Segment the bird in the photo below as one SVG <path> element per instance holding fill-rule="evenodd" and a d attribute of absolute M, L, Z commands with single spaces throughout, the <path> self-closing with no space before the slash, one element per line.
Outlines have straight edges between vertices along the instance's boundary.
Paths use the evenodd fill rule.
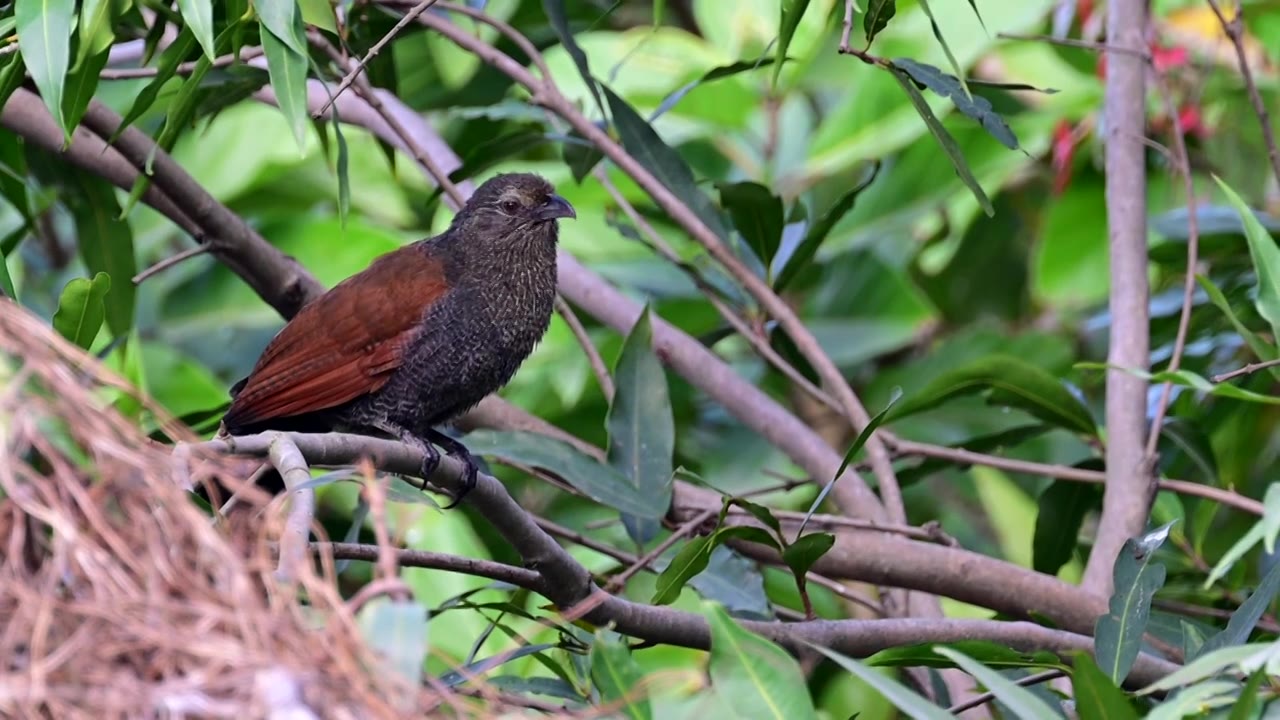
<path fill-rule="evenodd" d="M 498 174 L 480 185 L 441 234 L 394 249 L 301 308 L 266 346 L 249 375 L 231 387 L 232 402 L 222 418 L 220 434 L 235 436 L 267 431 L 322 432 L 339 431 L 397 439 L 423 452 L 422 479 L 430 478 L 440 461 L 438 446 L 464 464 L 462 483 L 445 509 L 455 507 L 475 486 L 479 468 L 465 445 L 436 429 L 476 406 L 483 398 L 507 384 L 548 330 L 557 290 L 558 220 L 577 218 L 576 211 L 545 178 L 531 173 Z M 273 471 L 258 484 L 275 495 L 284 489 L 283 480 Z"/>

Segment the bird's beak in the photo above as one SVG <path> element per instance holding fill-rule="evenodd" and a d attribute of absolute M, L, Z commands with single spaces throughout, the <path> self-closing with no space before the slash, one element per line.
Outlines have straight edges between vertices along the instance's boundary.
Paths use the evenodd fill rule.
<path fill-rule="evenodd" d="M 542 206 L 537 211 L 538 220 L 547 221 L 563 218 L 572 218 L 576 219 L 576 212 L 570 203 L 560 196 L 556 194 L 552 194 Z"/>

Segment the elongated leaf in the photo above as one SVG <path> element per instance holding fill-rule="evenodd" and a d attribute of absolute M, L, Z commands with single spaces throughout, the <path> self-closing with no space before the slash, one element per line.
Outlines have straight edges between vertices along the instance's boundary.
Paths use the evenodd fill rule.
<path fill-rule="evenodd" d="M 954 642 L 944 645 L 957 650 L 989 667 L 998 668 L 1035 668 L 1068 669 L 1061 659 L 1053 652 L 1044 651 L 1024 653 L 990 641 L 972 640 Z M 870 656 L 864 661 L 869 665 L 877 667 L 907 667 L 916 666 L 936 668 L 958 667 L 952 659 L 937 652 L 938 644 L 917 644 L 884 649 Z"/>
<path fill-rule="evenodd" d="M 1137 720 L 1138 716 L 1125 694 L 1101 670 L 1087 653 L 1079 653 L 1073 662 L 1072 683 L 1075 694 L 1075 705 L 1080 720 Z"/>
<path fill-rule="evenodd" d="M 73 129 L 78 126 L 98 86 L 100 73 L 106 64 L 109 54 L 109 48 L 87 58 L 79 67 L 68 76 L 63 101 L 63 116 L 68 127 Z"/>
<path fill-rule="evenodd" d="M 1061 713 L 1056 711 L 1037 697 L 1029 690 L 1016 684 L 1011 680 L 958 651 L 944 646 L 937 646 L 936 651 L 954 661 L 963 669 L 984 685 L 1014 715 L 1025 720 L 1042 720 L 1046 718 L 1062 717 Z"/>
<path fill-rule="evenodd" d="M 832 533 L 820 532 L 802 536 L 785 548 L 782 554 L 782 559 L 788 566 L 797 579 L 803 578 L 816 562 L 832 548 L 835 542 L 835 537 Z"/>
<path fill-rule="evenodd" d="M 893 65 L 907 73 L 913 80 L 938 94 L 951 100 L 959 111 L 976 122 L 1001 143 L 1011 149 L 1019 149 L 1019 144 L 1015 135 L 1005 120 L 995 111 L 988 100 L 980 96 L 970 95 L 957 77 L 942 72 L 939 68 L 907 58 L 897 58 L 892 61 Z"/>
<path fill-rule="evenodd" d="M 944 52 L 953 71 L 960 80 L 961 85 L 965 93 L 968 94 L 968 89 L 963 78 L 963 68 L 958 62 L 945 39 L 937 22 L 931 10 L 928 0 L 919 0 L 919 5 L 924 12 L 928 16 L 933 34 Z"/>
<path fill-rule="evenodd" d="M 254 5 L 260 22 L 274 37 L 298 55 L 305 57 L 307 53 L 307 45 L 301 11 L 298 0 L 255 0 Z"/>
<path fill-rule="evenodd" d="M 778 79 L 791 42 L 802 18 L 809 4 L 809 0 L 782 0 L 781 11 L 773 81 L 775 85 Z"/>
<path fill-rule="evenodd" d="M 21 52 L 10 54 L 10 58 L 0 70 L 0 108 L 5 105 L 15 90 L 20 87 L 25 78 L 25 63 Z"/>
<path fill-rule="evenodd" d="M 907 94 L 909 99 L 945 152 L 961 180 L 970 190 L 987 216 L 994 216 L 994 208 L 974 175 L 957 143 L 935 115 L 911 79 L 905 72 L 898 70 L 890 70 L 894 77 Z"/>
<path fill-rule="evenodd" d="M 692 209 L 702 222 L 723 240 L 726 236 L 726 231 L 717 210 L 704 192 L 697 186 L 692 171 L 678 153 L 666 144 L 647 122 L 627 103 L 606 86 L 600 86 L 608 102 L 615 127 L 625 149 L 673 193 Z"/>
<path fill-rule="evenodd" d="M 1230 617 L 1227 627 L 1209 639 L 1199 648 L 1196 657 L 1225 647 L 1239 645 L 1248 641 L 1249 636 L 1280 590 L 1280 563 L 1276 563 L 1270 569 L 1253 593 Z"/>
<path fill-rule="evenodd" d="M 1173 372 L 1166 371 L 1151 373 L 1133 368 L 1116 368 L 1156 383 L 1169 382 L 1173 384 L 1191 388 L 1210 395 L 1251 402 L 1272 405 L 1280 404 L 1280 397 L 1253 392 L 1228 383 L 1213 383 L 1201 376 L 1189 370 L 1181 370 Z M 1077 363 L 1075 367 L 1083 369 L 1107 369 L 1111 367 L 1103 363 Z"/>
<path fill-rule="evenodd" d="M 1210 572 L 1203 585 L 1206 590 L 1222 577 L 1250 550 L 1256 545 L 1260 544 L 1265 539 L 1266 529 L 1264 524 L 1261 520 L 1256 523 L 1232 545 Z"/>
<path fill-rule="evenodd" d="M 1128 674 L 1139 653 L 1149 617 L 1153 595 L 1165 582 L 1166 570 L 1162 564 L 1151 562 L 1151 557 L 1168 536 L 1171 522 L 1139 538 L 1132 538 L 1126 541 L 1114 564 L 1114 592 L 1109 601 L 1109 612 L 1099 617 L 1095 626 L 1096 654 L 1100 668 L 1117 685 L 1121 684 Z"/>
<path fill-rule="evenodd" d="M 591 678 L 603 701 L 619 709 L 622 715 L 633 720 L 647 720 L 653 716 L 650 704 L 640 685 L 643 675 L 628 646 L 613 633 L 597 630 L 590 652 L 591 668 Z"/>
<path fill-rule="evenodd" d="M 1256 274 L 1258 291 L 1255 303 L 1259 314 L 1270 324 L 1274 337 L 1280 340 L 1280 248 L 1261 223 L 1236 192 L 1215 175 L 1215 180 L 1227 198 L 1230 205 L 1235 208 L 1244 226 L 1245 235 Z"/>
<path fill-rule="evenodd" d="M 646 305 L 624 342 L 614 373 L 615 390 L 606 421 L 609 439 L 608 463 L 626 477 L 639 496 L 651 498 L 653 506 L 661 506 L 664 514 L 671 501 L 674 440 L 674 424 L 665 373 L 653 350 L 650 312 Z M 632 538 L 641 545 L 654 538 L 660 528 L 654 517 L 628 517 L 624 516 L 624 522 Z"/>
<path fill-rule="evenodd" d="M 1099 506 L 1102 492 L 1098 486 L 1083 483 L 1058 480 L 1045 489 L 1037 499 L 1038 511 L 1033 542 L 1033 567 L 1038 572 L 1054 575 L 1071 559 L 1077 545 L 1079 533 L 1085 517 L 1089 511 Z"/>
<path fill-rule="evenodd" d="M 108 49 L 114 40 L 112 23 L 117 3 L 112 0 L 84 0 L 81 4 L 77 32 L 79 41 L 75 60 L 72 66 L 73 71 L 80 69 L 87 59 Z M 74 124 L 68 123 L 73 128 Z"/>
<path fill-rule="evenodd" d="M 885 29 L 896 13 L 896 0 L 868 0 L 867 6 L 863 16 L 863 28 L 868 48 L 878 33 Z"/>
<path fill-rule="evenodd" d="M 1274 553 L 1277 539 L 1280 534 L 1280 483 L 1272 482 L 1268 487 L 1264 496 L 1264 511 L 1262 521 L 1265 532 L 1263 540 L 1265 553 L 1270 554 Z"/>
<path fill-rule="evenodd" d="M 333 6 L 329 0 L 299 0 L 299 4 L 303 21 L 308 25 L 312 25 L 332 33 L 337 33 L 336 19 Z M 379 83 L 374 84 L 381 87 Z"/>
<path fill-rule="evenodd" d="M 750 181 L 718 184 L 722 205 L 729 213 L 735 228 L 768 269 L 778 249 L 781 241 L 784 219 L 782 200 L 763 185 Z"/>
<path fill-rule="evenodd" d="M 192 31 L 207 57 L 212 60 L 216 57 L 217 53 L 214 43 L 212 0 L 178 0 L 178 7 L 184 22 Z"/>
<path fill-rule="evenodd" d="M 306 53 L 296 52 L 273 31 L 262 33 L 263 48 L 266 56 L 271 86 L 276 95 L 279 106 L 289 125 L 301 153 L 305 148 L 305 129 L 308 118 L 306 81 L 308 60 Z"/>
<path fill-rule="evenodd" d="M 111 278 L 118 278 L 105 297 L 105 321 L 114 337 L 125 337 L 132 328 L 136 298 L 136 288 L 131 280 L 137 273 L 133 235 L 127 220 L 119 220 L 120 210 L 113 186 L 95 176 L 77 175 L 80 194 L 70 203 L 76 225 L 80 255 L 91 273 L 104 273 Z"/>
<path fill-rule="evenodd" d="M 774 284 L 775 291 L 781 293 L 810 261 L 835 226 L 853 208 L 857 198 L 876 178 L 882 165 L 877 160 L 871 167 L 865 178 L 856 184 L 837 199 L 822 216 L 807 227 L 804 237 L 781 269 Z"/>
<path fill-rule="evenodd" d="M 591 72 L 587 57 L 576 41 L 568 25 L 568 19 L 565 9 L 563 0 L 543 0 L 543 7 L 552 28 L 560 42 L 573 61 L 591 94 L 602 117 L 606 114 L 597 82 Z"/>
<path fill-rule="evenodd" d="M 907 715 L 918 720 L 954 720 L 954 716 L 936 705 L 892 677 L 844 655 L 820 646 L 806 643 L 870 686 Z"/>
<path fill-rule="evenodd" d="M 649 117 L 650 123 L 673 108 L 679 101 L 695 88 L 715 80 L 754 70 L 774 64 L 776 58 L 762 56 L 754 60 L 746 61 L 739 61 L 711 69 L 695 80 L 689 82 L 669 94 L 662 100 Z"/>
<path fill-rule="evenodd" d="M 340 224 L 345 228 L 346 221 L 349 214 L 350 200 L 349 149 L 342 129 L 339 114 L 335 112 L 330 114 L 330 120 L 336 140 L 336 172 L 338 180 L 338 205 Z"/>
<path fill-rule="evenodd" d="M 1138 694 L 1142 695 L 1171 690 L 1198 682 L 1217 675 L 1226 669 L 1239 667 L 1242 662 L 1261 652 L 1271 648 L 1273 642 L 1265 642 L 1224 647 L 1201 655 L 1174 672 L 1139 690 Z"/>
<path fill-rule="evenodd" d="M 952 398 L 989 389 L 993 391 L 991 402 L 1018 407 L 1052 424 L 1086 435 L 1096 435 L 1096 427 L 1088 409 L 1056 379 L 1043 370 L 1022 360 L 1006 355 L 990 355 L 946 373 L 931 382 L 914 396 L 891 411 L 888 420 L 892 421 L 935 407 Z"/>
<path fill-rule="evenodd" d="M 70 60 L 70 44 L 76 0 L 15 0 L 14 14 L 16 21 L 16 31 L 26 67 L 48 109 L 69 142 L 72 128 L 67 126 L 62 107 L 62 101 Z"/>
<path fill-rule="evenodd" d="M 52 319 L 53 327 L 65 338 L 86 350 L 90 348 L 102 325 L 105 317 L 105 307 L 104 300 L 111 287 L 111 278 L 104 273 L 99 272 L 91 280 L 87 278 L 74 278 L 65 286 L 60 298 L 58 307 Z"/>
<path fill-rule="evenodd" d="M 1259 708 L 1260 696 L 1260 690 L 1262 683 L 1269 675 L 1261 669 L 1252 674 L 1242 690 L 1227 720 L 1251 720 L 1256 717 L 1255 712 Z"/>
<path fill-rule="evenodd" d="M 7 258 L 0 254 L 0 294 L 11 300 L 17 300 L 15 287 L 7 265 Z"/>
<path fill-rule="evenodd" d="M 184 28 L 170 47 L 163 52 L 155 77 L 141 90 L 125 113 L 119 126 L 111 138 L 112 142 L 129 126 L 151 108 L 164 85 L 173 78 L 179 66 L 196 46 L 196 40 L 189 29 Z"/>
<path fill-rule="evenodd" d="M 655 605 L 666 605 L 675 601 L 688 581 L 706 568 L 716 539 L 712 536 L 703 536 L 688 541 L 660 574 L 656 581 L 654 594 L 650 602 Z"/>
<path fill-rule="evenodd" d="M 711 644 L 708 670 L 714 690 L 735 711 L 735 717 L 746 719 L 803 720 L 818 717 L 797 661 L 779 646 L 739 626 L 720 605 L 704 601 L 703 612 L 710 626 Z"/>
<path fill-rule="evenodd" d="M 475 454 L 497 457 L 517 464 L 542 468 L 555 474 L 595 501 L 628 514 L 648 519 L 659 519 L 666 513 L 669 503 L 663 503 L 660 497 L 639 494 L 625 476 L 613 468 L 599 462 L 568 444 L 537 433 L 514 431 L 475 430 L 465 437 L 466 446 Z"/>
<path fill-rule="evenodd" d="M 1255 333 L 1244 326 L 1231 307 L 1227 299 L 1220 289 L 1208 278 L 1202 275 L 1197 275 L 1196 279 L 1201 288 L 1205 291 L 1212 304 L 1225 315 L 1235 331 L 1242 337 L 1257 357 L 1261 360 L 1271 360 L 1277 357 L 1276 348 L 1263 340 Z M 1280 368 L 1270 368 L 1269 371 L 1275 378 L 1280 379 Z"/>

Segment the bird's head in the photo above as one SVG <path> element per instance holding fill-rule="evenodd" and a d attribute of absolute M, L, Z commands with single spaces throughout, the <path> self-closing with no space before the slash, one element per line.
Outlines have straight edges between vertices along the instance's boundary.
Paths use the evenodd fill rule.
<path fill-rule="evenodd" d="M 566 200 L 555 193 L 552 185 L 539 175 L 525 173 L 496 175 L 481 185 L 455 217 L 452 228 L 471 236 L 513 241 L 533 231 L 535 235 L 548 235 L 554 240 L 557 219 L 576 218 L 576 211 Z M 540 228 L 547 233 L 537 233 Z"/>

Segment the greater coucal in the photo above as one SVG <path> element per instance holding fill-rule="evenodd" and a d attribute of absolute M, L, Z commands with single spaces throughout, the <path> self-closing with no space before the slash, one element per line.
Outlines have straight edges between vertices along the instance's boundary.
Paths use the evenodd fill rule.
<path fill-rule="evenodd" d="M 300 310 L 268 344 L 249 376 L 231 388 L 233 401 L 222 422 L 226 434 L 241 435 L 270 430 L 313 432 L 341 431 L 395 437 L 423 451 L 422 478 L 429 478 L 441 458 L 433 443 L 466 464 L 463 486 L 448 507 L 453 507 L 475 486 L 477 466 L 463 444 L 439 432 L 435 427 L 452 420 L 507 383 L 549 328 L 556 290 L 557 219 L 577 217 L 575 211 L 544 178 L 531 174 L 504 174 L 481 184 L 444 233 L 389 252 Z M 271 493 L 284 489 L 278 474 L 262 482 Z"/>

